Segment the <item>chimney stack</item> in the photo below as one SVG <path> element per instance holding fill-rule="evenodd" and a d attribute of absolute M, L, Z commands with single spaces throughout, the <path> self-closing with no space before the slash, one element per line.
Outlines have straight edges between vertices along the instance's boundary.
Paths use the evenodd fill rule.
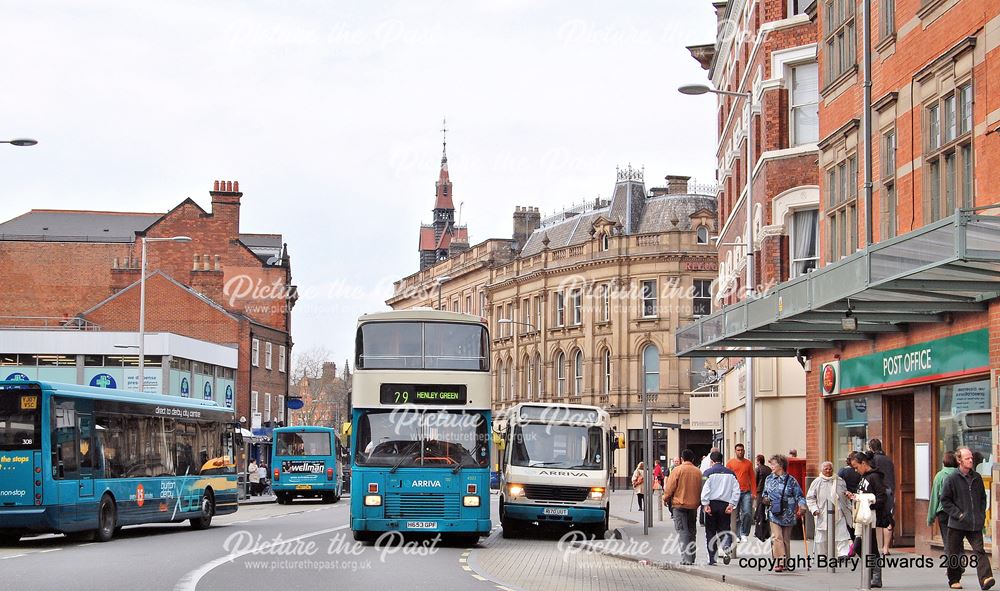
<path fill-rule="evenodd" d="M 239 189 L 239 181 L 228 181 L 216 180 L 213 184 L 213 189 L 210 193 L 212 200 L 212 216 L 216 219 L 224 222 L 230 235 L 234 238 L 239 235 L 239 210 L 242 193 Z"/>
<path fill-rule="evenodd" d="M 665 177 L 667 184 L 667 194 L 673 195 L 678 194 L 688 194 L 688 184 L 690 180 L 691 176 L 669 175 Z"/>
<path fill-rule="evenodd" d="M 538 207 L 525 207 L 517 206 L 513 215 L 513 233 L 514 251 L 519 252 L 522 250 L 531 234 L 540 227 L 541 219 L 540 213 Z"/>

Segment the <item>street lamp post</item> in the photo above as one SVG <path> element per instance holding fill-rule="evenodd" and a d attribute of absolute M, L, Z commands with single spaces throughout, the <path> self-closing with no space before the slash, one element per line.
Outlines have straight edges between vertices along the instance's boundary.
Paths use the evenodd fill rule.
<path fill-rule="evenodd" d="M 747 139 L 746 183 L 745 200 L 746 204 L 745 211 L 746 219 L 744 245 L 746 252 L 746 299 L 752 299 L 755 295 L 753 240 L 752 220 L 753 214 L 752 184 L 753 180 L 753 150 L 752 142 L 753 92 L 736 92 L 713 89 L 705 85 L 686 85 L 677 89 L 684 95 L 698 95 L 709 93 L 726 96 L 742 97 L 745 101 L 745 131 Z M 745 446 L 748 457 L 753 457 L 755 424 L 754 415 L 755 398 L 753 388 L 753 358 L 746 355 L 744 359 L 745 367 L 746 407 Z"/>
<path fill-rule="evenodd" d="M 437 309 L 440 310 L 442 309 L 442 298 L 443 284 L 452 278 L 449 276 L 441 276 L 436 278 L 436 282 L 438 287 L 438 296 Z"/>
<path fill-rule="evenodd" d="M 151 238 L 143 236 L 142 239 L 141 262 L 140 277 L 140 310 L 139 327 L 138 350 L 138 387 L 140 392 L 144 392 L 144 351 L 145 313 L 145 294 L 146 260 L 147 242 L 189 242 L 193 239 L 187 236 L 178 236 L 162 238 Z"/>

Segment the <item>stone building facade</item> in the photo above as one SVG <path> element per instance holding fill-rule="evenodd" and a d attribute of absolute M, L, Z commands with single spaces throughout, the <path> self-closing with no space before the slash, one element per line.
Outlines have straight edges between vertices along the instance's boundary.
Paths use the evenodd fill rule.
<path fill-rule="evenodd" d="M 496 410 L 527 400 L 599 405 L 612 413 L 615 428 L 627 436 L 627 449 L 615 452 L 619 483 L 623 483 L 636 463 L 645 456 L 640 432 L 642 392 L 647 392 L 653 421 L 677 426 L 654 429 L 654 457 L 668 459 L 687 446 L 706 454 L 712 442 L 711 431 L 690 429 L 689 394 L 704 379 L 705 369 L 701 361 L 681 360 L 673 356 L 673 327 L 712 310 L 710 285 L 717 275 L 717 252 L 708 239 L 717 232 L 715 188 L 688 190 L 688 177 L 668 177 L 666 186 L 647 190 L 640 169 L 620 169 L 610 200 L 591 203 L 542 220 L 536 207 L 515 208 L 512 240 L 489 240 L 395 283 L 393 296 L 386 303 L 396 310 L 428 305 L 447 309 L 481 315 L 488 321 L 493 341 L 493 401 Z"/>

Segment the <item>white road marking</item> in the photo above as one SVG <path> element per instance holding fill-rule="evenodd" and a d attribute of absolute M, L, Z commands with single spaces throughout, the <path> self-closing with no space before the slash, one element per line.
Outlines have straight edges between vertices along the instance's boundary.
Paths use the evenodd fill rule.
<path fill-rule="evenodd" d="M 476 574 L 472 574 L 471 576 L 481 581 L 487 581 L 487 579 L 486 578 Z"/>
<path fill-rule="evenodd" d="M 216 568 L 224 564 L 229 563 L 245 555 L 264 550 L 274 545 L 282 545 L 331 532 L 347 529 L 350 525 L 343 525 L 338 527 L 321 530 L 296 537 L 282 540 L 276 543 L 266 543 L 254 548 L 224 556 L 207 563 L 198 568 L 191 571 L 182 577 L 175 586 L 174 591 L 195 591 L 198 583 L 207 574 Z"/>
<path fill-rule="evenodd" d="M 28 554 L 20 554 L 12 555 L 8 556 L 0 557 L 0 560 L 4 560 L 16 558 L 25 556 Z"/>
<path fill-rule="evenodd" d="M 63 548 L 51 548 L 53 549 L 42 550 L 37 553 L 48 553 L 58 551 L 62 549 Z"/>

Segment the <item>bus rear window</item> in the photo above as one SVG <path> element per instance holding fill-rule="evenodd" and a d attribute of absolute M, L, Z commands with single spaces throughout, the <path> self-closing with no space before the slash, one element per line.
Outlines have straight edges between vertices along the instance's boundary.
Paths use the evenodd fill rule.
<path fill-rule="evenodd" d="M 41 393 L 36 391 L 0 390 L 0 450 L 7 451 L 40 449 L 40 413 Z"/>
<path fill-rule="evenodd" d="M 444 322 L 373 322 L 361 326 L 358 332 L 356 347 L 358 354 L 356 365 L 362 369 L 414 369 L 488 371 L 488 333 L 482 325 Z"/>
<path fill-rule="evenodd" d="M 276 455 L 281 456 L 331 456 L 331 437 L 329 433 L 315 432 L 281 432 L 277 434 L 276 449 Z"/>

